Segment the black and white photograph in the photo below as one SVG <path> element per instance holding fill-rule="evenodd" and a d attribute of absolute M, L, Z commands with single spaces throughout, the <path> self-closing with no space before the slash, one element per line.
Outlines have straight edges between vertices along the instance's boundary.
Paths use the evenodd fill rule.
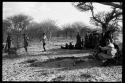
<path fill-rule="evenodd" d="M 122 82 L 122 55 L 123 33 L 123 7 L 122 9 L 123 3 L 121 2 L 23 2 L 25 1 L 19 2 L 14 1 L 12 2 L 2 2 L 2 81 L 17 82 L 48 82 Z"/>

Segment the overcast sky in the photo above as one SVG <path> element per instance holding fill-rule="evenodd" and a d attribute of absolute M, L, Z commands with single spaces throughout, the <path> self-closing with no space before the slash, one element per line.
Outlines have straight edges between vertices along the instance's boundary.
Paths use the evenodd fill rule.
<path fill-rule="evenodd" d="M 59 26 L 70 23 L 77 22 L 77 21 L 79 22 L 83 22 L 84 24 L 91 25 L 89 21 L 90 21 L 90 19 L 91 13 L 89 12 L 81 12 L 73 6 L 71 2 L 3 2 L 3 19 L 9 16 L 11 16 L 17 14 L 25 14 L 33 17 L 34 21 L 39 22 L 40 22 L 47 19 L 51 19 L 56 21 L 56 22 Z M 99 4 L 94 4 L 95 6 L 95 13 L 101 11 L 108 11 L 110 10 L 110 6 L 103 5 Z"/>

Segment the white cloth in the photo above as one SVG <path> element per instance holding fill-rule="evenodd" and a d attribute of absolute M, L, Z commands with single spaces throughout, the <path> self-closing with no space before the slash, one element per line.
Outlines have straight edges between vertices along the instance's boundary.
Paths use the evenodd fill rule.
<path fill-rule="evenodd" d="M 110 43 L 109 45 L 105 47 L 101 47 L 103 51 L 104 50 L 107 50 L 107 54 L 100 53 L 100 55 L 101 55 L 106 58 L 110 58 L 115 56 L 117 52 L 117 50 L 115 48 L 113 43 Z"/>
<path fill-rule="evenodd" d="M 45 40 L 48 38 L 45 36 L 42 38 Z"/>
<path fill-rule="evenodd" d="M 111 47 L 111 51 L 110 49 L 111 52 L 110 52 L 112 56 L 116 56 L 114 55 L 118 52 L 117 51 L 114 46 L 115 45 L 111 43 L 107 46 Z"/>

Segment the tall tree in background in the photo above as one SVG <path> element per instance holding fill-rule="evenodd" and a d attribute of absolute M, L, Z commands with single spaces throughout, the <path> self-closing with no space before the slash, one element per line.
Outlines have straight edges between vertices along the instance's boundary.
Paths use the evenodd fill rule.
<path fill-rule="evenodd" d="M 29 25 L 29 24 L 32 19 L 31 17 L 26 15 L 20 14 L 19 15 L 11 16 L 6 19 L 11 25 L 10 28 L 11 31 L 10 31 L 13 35 L 17 36 L 15 42 L 16 40 L 17 47 L 18 49 L 19 45 L 19 37 L 24 30 L 26 29 L 27 25 Z"/>
<path fill-rule="evenodd" d="M 26 33 L 27 31 L 27 35 L 28 34 L 30 38 L 34 40 L 34 39 L 39 40 L 43 39 L 42 38 L 43 33 L 46 33 L 47 37 L 47 39 L 51 39 L 55 33 L 56 32 L 58 31 L 58 27 L 56 25 L 54 20 L 48 19 L 42 22 L 38 23 L 33 22 L 31 23 L 30 24 L 27 28 L 29 29 L 25 30 Z"/>
<path fill-rule="evenodd" d="M 48 19 L 43 22 L 41 22 L 40 26 L 41 24 L 41 29 L 42 27 L 44 31 L 47 35 L 49 40 L 50 39 L 51 39 L 52 36 L 55 31 L 57 31 L 58 27 L 56 25 L 55 21 L 50 19 Z"/>

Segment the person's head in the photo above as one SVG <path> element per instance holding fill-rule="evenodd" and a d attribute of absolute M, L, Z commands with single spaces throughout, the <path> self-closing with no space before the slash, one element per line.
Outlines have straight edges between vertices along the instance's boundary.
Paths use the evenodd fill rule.
<path fill-rule="evenodd" d="M 112 39 L 110 39 L 111 43 L 114 43 L 114 40 Z"/>
<path fill-rule="evenodd" d="M 70 42 L 70 45 L 72 45 L 72 42 Z"/>
<path fill-rule="evenodd" d="M 25 36 L 25 33 L 22 35 Z"/>
<path fill-rule="evenodd" d="M 9 33 L 7 37 L 10 37 Z"/>
<path fill-rule="evenodd" d="M 42 34 L 45 35 L 45 33 Z"/>
<path fill-rule="evenodd" d="M 111 43 L 112 43 L 110 39 L 107 39 L 106 44 L 107 45 Z"/>
<path fill-rule="evenodd" d="M 10 33 L 7 33 L 7 36 L 10 36 Z"/>
<path fill-rule="evenodd" d="M 78 35 L 80 35 L 78 31 L 77 34 Z"/>
<path fill-rule="evenodd" d="M 68 44 L 69 43 L 64 44 L 67 46 Z"/>

